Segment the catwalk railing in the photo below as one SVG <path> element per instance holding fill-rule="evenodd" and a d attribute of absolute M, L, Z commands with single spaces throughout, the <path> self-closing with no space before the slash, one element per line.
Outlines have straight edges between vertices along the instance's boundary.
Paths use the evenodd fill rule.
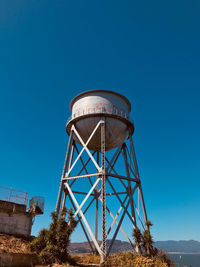
<path fill-rule="evenodd" d="M 18 190 L 11 188 L 4 187 L 0 186 L 0 200 L 11 202 L 18 204 L 24 205 L 27 206 L 28 197 L 28 193 L 23 191 Z"/>
<path fill-rule="evenodd" d="M 123 110 L 119 109 L 116 107 L 109 108 L 104 106 L 99 108 L 98 109 L 94 107 L 87 107 L 86 109 L 82 109 L 78 110 L 69 117 L 68 118 L 67 122 L 68 122 L 73 119 L 78 118 L 76 117 L 92 114 L 103 114 L 101 113 L 115 115 L 119 117 L 127 119 L 132 121 L 128 114 Z"/>

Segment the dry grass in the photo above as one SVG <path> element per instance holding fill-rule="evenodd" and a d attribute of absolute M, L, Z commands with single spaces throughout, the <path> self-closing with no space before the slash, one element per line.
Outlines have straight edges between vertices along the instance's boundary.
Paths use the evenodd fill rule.
<path fill-rule="evenodd" d="M 116 253 L 112 255 L 109 256 L 104 265 L 100 265 L 103 267 L 167 267 L 169 266 L 160 259 L 154 258 L 149 258 L 141 256 L 139 256 L 136 254 L 129 252 L 127 253 Z M 83 254 L 79 255 L 75 254 L 77 255 L 71 255 L 72 259 L 75 260 L 79 267 L 80 266 L 90 266 L 94 265 L 98 266 L 100 261 L 100 257 L 95 255 L 89 254 Z"/>
<path fill-rule="evenodd" d="M 166 263 L 162 262 L 160 259 L 143 257 L 144 256 L 139 256 L 130 252 L 126 253 L 117 253 L 110 256 L 108 258 L 105 264 L 103 265 L 106 267 L 112 266 L 113 267 L 168 267 Z"/>
<path fill-rule="evenodd" d="M 130 252 L 126 253 L 116 253 L 109 256 L 104 265 L 106 267 L 167 267 L 167 264 L 162 261 L 162 259 L 150 258 L 139 256 Z M 12 236 L 3 234 L 0 234 L 0 253 L 30 253 L 28 245 L 29 241 L 22 238 Z M 58 267 L 69 266 L 67 267 L 83 266 L 87 267 L 92 266 L 99 266 L 100 256 L 87 253 L 88 254 L 76 254 L 70 255 L 71 260 L 71 264 L 60 265 L 55 263 L 52 267 Z"/>
<path fill-rule="evenodd" d="M 63 265 L 55 264 L 54 263 L 53 267 L 62 267 L 66 266 L 71 267 L 90 267 L 94 266 L 109 267 L 167 267 L 169 266 L 160 259 L 154 258 L 149 258 L 141 256 L 139 256 L 130 252 L 126 253 L 117 253 L 109 256 L 104 265 L 99 265 L 100 259 L 100 257 L 92 254 L 77 254 L 71 255 L 71 259 L 75 261 L 77 263 L 72 265 L 68 264 Z M 171 267 L 175 266 L 171 265 Z"/>
<path fill-rule="evenodd" d="M 76 262 L 76 263 L 84 265 L 93 264 L 99 264 L 100 260 L 100 256 L 99 255 L 89 254 L 91 253 L 87 253 L 85 254 L 75 254 L 69 256 Z"/>
<path fill-rule="evenodd" d="M 22 253 L 26 254 L 28 253 L 32 253 L 28 247 L 29 241 L 23 238 L 17 237 L 10 235 L 4 234 L 0 234 L 0 253 Z"/>

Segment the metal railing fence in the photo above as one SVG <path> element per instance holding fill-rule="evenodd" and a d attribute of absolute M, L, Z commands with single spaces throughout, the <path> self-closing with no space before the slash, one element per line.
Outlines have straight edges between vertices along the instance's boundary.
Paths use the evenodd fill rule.
<path fill-rule="evenodd" d="M 101 108 L 97 109 L 94 107 L 87 107 L 89 108 L 79 110 L 75 113 L 69 117 L 68 116 L 67 123 L 71 120 L 77 117 L 90 114 L 95 114 L 102 113 L 115 115 L 126 119 L 129 120 L 131 120 L 128 114 L 123 110 L 119 109 L 116 107 L 109 108 L 102 106 Z"/>
<path fill-rule="evenodd" d="M 42 214 L 44 210 L 44 199 L 43 197 L 35 196 L 34 198 L 33 196 L 29 202 L 29 212 L 38 213 L 38 214 Z"/>
<path fill-rule="evenodd" d="M 27 206 L 28 197 L 28 193 L 23 191 L 18 190 L 11 188 L 0 186 L 0 200 L 11 202 L 18 204 L 24 205 Z"/>

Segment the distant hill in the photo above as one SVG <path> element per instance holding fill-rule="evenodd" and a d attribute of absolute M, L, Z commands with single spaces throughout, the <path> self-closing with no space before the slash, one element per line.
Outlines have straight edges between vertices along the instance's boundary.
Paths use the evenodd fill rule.
<path fill-rule="evenodd" d="M 186 241 L 175 241 L 172 240 L 168 241 L 156 241 L 154 245 L 156 247 L 168 252 L 175 252 L 194 253 L 200 253 L 200 242 L 192 240 Z M 91 252 L 89 244 L 86 242 L 83 242 L 79 243 L 71 243 L 70 246 L 70 253 L 86 253 Z M 124 241 L 116 240 L 114 243 L 112 250 L 112 253 L 120 252 L 124 252 L 131 251 L 131 247 L 129 243 Z M 107 240 L 108 244 L 110 243 L 110 240 Z"/>
<path fill-rule="evenodd" d="M 71 253 L 87 253 L 91 252 L 91 250 L 89 244 L 86 242 L 82 242 L 78 243 L 71 243 L 69 247 L 70 254 Z M 129 243 L 124 241 L 116 240 L 115 241 L 112 248 L 112 253 L 121 252 L 130 251 L 131 249 L 131 247 Z M 107 244 L 109 245 L 111 241 L 109 240 L 107 240 Z"/>
<path fill-rule="evenodd" d="M 177 241 L 170 240 L 168 241 L 159 241 L 155 242 L 155 246 L 169 252 L 177 252 L 194 253 L 200 253 L 200 242 L 192 240 L 186 241 L 185 240 Z"/>

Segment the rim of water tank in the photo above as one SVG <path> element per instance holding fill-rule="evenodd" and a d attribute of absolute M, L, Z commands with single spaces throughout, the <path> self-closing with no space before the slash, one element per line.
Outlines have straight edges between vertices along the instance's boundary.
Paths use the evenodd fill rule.
<path fill-rule="evenodd" d="M 132 136 L 134 132 L 134 126 L 133 122 L 132 122 L 129 120 L 125 118 L 111 114 L 105 113 L 95 113 L 93 114 L 81 115 L 81 116 L 74 118 L 68 121 L 66 125 L 66 131 L 69 136 L 70 134 L 71 128 L 73 124 L 74 124 L 78 121 L 86 118 L 93 117 L 108 117 L 112 118 L 117 119 L 128 125 L 128 126 L 130 130 L 130 135 Z"/>
<path fill-rule="evenodd" d="M 129 112 L 130 114 L 131 108 L 131 104 L 127 98 L 121 94 L 111 90 L 95 89 L 97 90 L 91 90 L 85 91 L 79 94 L 75 97 L 74 97 L 70 103 L 70 110 L 72 113 L 72 107 L 74 103 L 77 99 L 78 98 L 84 96 L 85 94 L 99 92 L 103 92 L 107 93 L 114 94 L 120 97 L 126 102 L 128 106 Z"/>

